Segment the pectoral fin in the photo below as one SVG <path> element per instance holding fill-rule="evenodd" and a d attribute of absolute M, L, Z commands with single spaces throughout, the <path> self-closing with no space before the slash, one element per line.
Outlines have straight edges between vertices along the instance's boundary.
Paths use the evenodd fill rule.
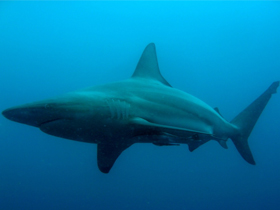
<path fill-rule="evenodd" d="M 98 144 L 97 149 L 97 156 L 98 166 L 101 172 L 105 173 L 109 173 L 110 170 L 114 164 L 116 160 L 123 151 L 130 146 L 131 146 L 131 144 L 127 145 L 128 144 Z"/>

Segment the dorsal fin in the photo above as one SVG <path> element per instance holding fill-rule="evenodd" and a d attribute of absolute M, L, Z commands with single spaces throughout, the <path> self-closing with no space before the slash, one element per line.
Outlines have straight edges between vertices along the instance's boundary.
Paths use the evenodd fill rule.
<path fill-rule="evenodd" d="M 164 84 L 171 87 L 171 86 L 162 76 L 159 69 L 157 58 L 156 54 L 155 45 L 154 43 L 150 43 L 145 49 L 143 52 L 141 57 L 133 74 L 132 77 L 136 78 L 137 77 L 151 79 L 159 81 Z"/>
<path fill-rule="evenodd" d="M 223 119 L 223 117 L 220 112 L 218 108 L 219 107 L 215 107 L 214 109 Z"/>

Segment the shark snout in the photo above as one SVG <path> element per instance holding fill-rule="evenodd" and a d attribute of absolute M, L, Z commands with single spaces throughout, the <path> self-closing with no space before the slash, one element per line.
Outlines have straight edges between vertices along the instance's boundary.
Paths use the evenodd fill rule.
<path fill-rule="evenodd" d="M 34 104 L 32 105 L 26 105 L 10 108 L 3 111 L 2 113 L 7 119 L 20 123 L 26 124 L 32 126 L 38 127 L 44 123 L 52 121 L 59 119 L 59 117 L 56 113 L 52 111 L 49 104 Z"/>

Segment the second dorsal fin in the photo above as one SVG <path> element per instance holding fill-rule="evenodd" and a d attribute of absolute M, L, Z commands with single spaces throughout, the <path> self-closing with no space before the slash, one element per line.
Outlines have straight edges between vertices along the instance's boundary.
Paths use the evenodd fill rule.
<path fill-rule="evenodd" d="M 223 117 L 220 112 L 218 108 L 219 107 L 215 107 L 214 109 L 223 119 Z"/>

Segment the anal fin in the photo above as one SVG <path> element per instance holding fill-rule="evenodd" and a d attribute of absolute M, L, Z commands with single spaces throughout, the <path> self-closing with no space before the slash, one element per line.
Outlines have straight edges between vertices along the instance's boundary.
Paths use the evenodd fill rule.
<path fill-rule="evenodd" d="M 225 140 L 219 140 L 218 142 L 224 149 L 228 149 L 227 145 Z"/>

